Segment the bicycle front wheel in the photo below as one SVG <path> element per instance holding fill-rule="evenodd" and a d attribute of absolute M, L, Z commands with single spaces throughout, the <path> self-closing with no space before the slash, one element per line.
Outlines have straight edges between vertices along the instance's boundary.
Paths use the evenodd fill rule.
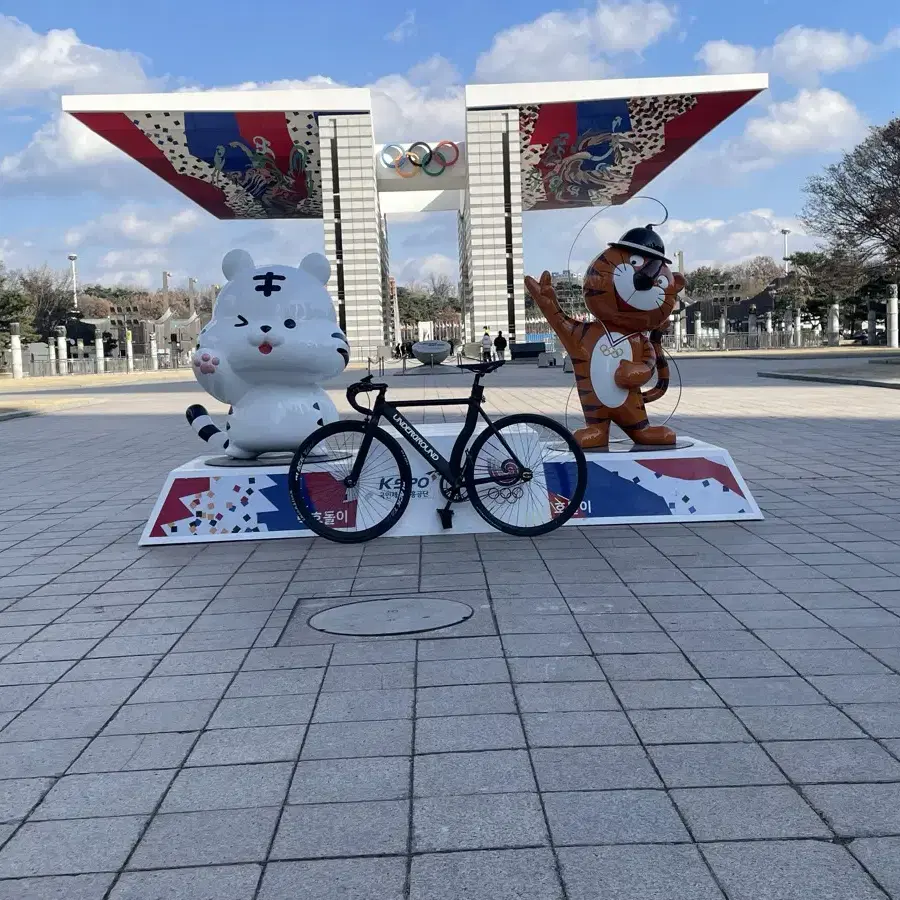
<path fill-rule="evenodd" d="M 345 421 L 326 425 L 313 432 L 296 451 L 289 470 L 289 486 L 292 502 L 299 517 L 314 533 L 333 541 L 343 543 L 364 542 L 384 534 L 399 521 L 409 502 L 412 484 L 411 470 L 407 457 L 396 440 L 380 428 L 375 429 L 356 483 L 350 488 L 345 483 L 362 451 L 367 428 L 363 422 Z"/>
<path fill-rule="evenodd" d="M 587 466 L 584 453 L 566 428 L 548 417 L 528 414 L 503 417 L 480 433 L 472 445 L 466 470 L 466 484 L 469 499 L 478 514 L 497 530 L 517 536 L 536 536 L 548 533 L 563 525 L 578 511 L 584 496 L 587 480 Z M 553 490 L 548 488 L 548 475 L 552 478 Z"/>

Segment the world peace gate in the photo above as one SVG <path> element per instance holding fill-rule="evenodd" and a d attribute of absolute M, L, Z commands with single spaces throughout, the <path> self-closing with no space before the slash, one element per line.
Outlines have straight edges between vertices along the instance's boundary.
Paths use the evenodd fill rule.
<path fill-rule="evenodd" d="M 63 109 L 220 219 L 322 219 L 325 253 L 333 267 L 328 289 L 357 359 L 396 339 L 390 296 L 387 222 L 392 214 L 452 210 L 458 215 L 459 288 L 468 338 L 479 335 L 484 327 L 525 340 L 522 213 L 624 203 L 713 128 L 767 87 L 766 75 L 725 75 L 643 79 L 466 86 L 465 137 L 416 135 L 416 140 L 375 145 L 371 93 L 365 88 L 74 96 L 63 98 Z"/>

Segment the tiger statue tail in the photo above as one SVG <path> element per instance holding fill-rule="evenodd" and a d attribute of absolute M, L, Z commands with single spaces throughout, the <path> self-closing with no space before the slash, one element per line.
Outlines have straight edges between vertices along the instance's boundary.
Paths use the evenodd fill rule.
<path fill-rule="evenodd" d="M 642 399 L 645 404 L 658 400 L 664 396 L 668 389 L 669 383 L 669 364 L 662 345 L 663 331 L 656 329 L 650 332 L 649 339 L 656 357 L 655 366 L 657 373 L 657 383 L 652 389 L 642 392 Z"/>

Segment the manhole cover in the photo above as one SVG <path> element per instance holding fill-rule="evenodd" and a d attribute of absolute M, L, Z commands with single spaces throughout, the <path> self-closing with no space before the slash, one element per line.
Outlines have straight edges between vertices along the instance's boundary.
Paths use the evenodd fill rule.
<path fill-rule="evenodd" d="M 330 608 L 312 616 L 308 623 L 312 628 L 327 633 L 351 636 L 379 636 L 418 633 L 448 627 L 464 621 L 473 615 L 474 610 L 466 604 L 445 599 L 412 596 L 406 597 L 361 601 Z"/>

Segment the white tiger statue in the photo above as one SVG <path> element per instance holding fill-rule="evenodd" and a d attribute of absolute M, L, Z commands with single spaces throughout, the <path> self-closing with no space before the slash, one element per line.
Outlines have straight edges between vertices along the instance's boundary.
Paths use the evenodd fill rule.
<path fill-rule="evenodd" d="M 227 281 L 216 299 L 211 320 L 201 331 L 192 360 L 195 377 L 207 393 L 230 406 L 225 431 L 216 426 L 202 405 L 192 405 L 186 412 L 187 419 L 202 440 L 235 459 L 253 459 L 266 452 L 294 451 L 314 429 L 339 418 L 335 405 L 318 383 L 342 372 L 349 363 L 349 344 L 338 324 L 332 300 L 326 289 L 331 270 L 328 260 L 318 252 L 307 255 L 297 267 L 278 265 L 256 267 L 248 251 L 232 250 L 223 258 L 222 269 Z"/>

